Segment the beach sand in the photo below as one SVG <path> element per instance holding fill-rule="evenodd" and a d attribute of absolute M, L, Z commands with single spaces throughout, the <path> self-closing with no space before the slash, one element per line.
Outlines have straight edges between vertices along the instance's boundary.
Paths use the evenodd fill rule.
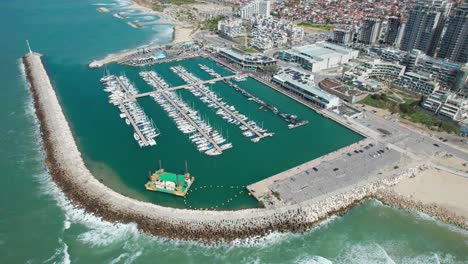
<path fill-rule="evenodd" d="M 468 178 L 466 178 L 446 172 L 435 169 L 429 169 L 424 171 L 423 171 L 414 178 L 408 178 L 404 179 L 390 189 L 398 194 L 409 197 L 414 200 L 417 200 L 425 204 L 435 204 L 439 206 L 444 207 L 468 220 Z"/>

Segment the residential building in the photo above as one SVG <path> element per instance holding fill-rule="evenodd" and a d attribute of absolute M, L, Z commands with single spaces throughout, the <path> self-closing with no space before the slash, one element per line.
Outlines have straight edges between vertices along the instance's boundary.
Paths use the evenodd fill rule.
<path fill-rule="evenodd" d="M 379 39 L 380 34 L 381 30 L 381 20 L 377 18 L 364 18 L 361 23 L 361 26 L 359 30 L 358 41 L 363 44 L 372 45 L 376 44 Z"/>
<path fill-rule="evenodd" d="M 423 55 L 419 58 L 415 67 L 414 66 L 414 71 L 421 72 L 429 74 L 445 88 L 447 89 L 451 89 L 455 86 L 457 76 L 462 66 L 461 64 L 455 63 L 445 60 L 438 59 Z"/>
<path fill-rule="evenodd" d="M 314 81 L 309 78 L 307 74 L 297 70 L 290 68 L 280 69 L 277 74 L 273 76 L 272 81 L 273 82 L 290 91 L 313 103 L 315 105 L 322 108 L 328 108 L 326 109 L 337 107 L 341 104 L 338 97 L 330 94 L 319 88 L 315 86 Z"/>
<path fill-rule="evenodd" d="M 385 80 L 393 81 L 397 79 L 403 75 L 405 71 L 405 66 L 399 64 L 384 62 L 379 59 L 375 59 L 365 58 L 367 59 L 358 60 L 356 64 L 353 67 L 353 68 L 347 71 L 343 75 L 343 79 L 353 82 L 355 81 L 359 81 L 363 82 L 369 79 L 375 79 L 380 81 Z"/>
<path fill-rule="evenodd" d="M 406 52 L 391 48 L 387 48 L 383 49 L 379 48 L 374 48 L 371 53 L 377 56 L 383 60 L 388 62 L 399 63 L 406 66 L 406 71 L 409 72 L 425 73 L 430 75 L 445 88 L 449 89 L 460 90 L 459 86 L 456 87 L 457 77 L 462 68 L 462 64 L 436 58 L 429 57 L 419 50 L 413 50 L 409 52 Z"/>
<path fill-rule="evenodd" d="M 255 0 L 240 8 L 240 17 L 244 19 L 249 18 L 253 16 L 258 15 L 266 16 L 266 17 L 270 16 L 271 8 L 271 4 L 269 0 Z"/>
<path fill-rule="evenodd" d="M 430 56 L 434 55 L 439 42 L 447 14 L 449 13 L 452 4 L 447 1 L 443 0 L 427 0 L 418 2 L 409 12 L 409 17 L 405 28 L 405 32 L 400 47 L 402 50 L 409 51 L 416 49 L 420 50 Z"/>
<path fill-rule="evenodd" d="M 218 22 L 218 31 L 220 35 L 230 39 L 241 36 L 245 36 L 245 29 L 242 24 L 242 19 L 236 18 L 227 18 L 229 19 L 225 19 Z"/>
<path fill-rule="evenodd" d="M 395 83 L 402 88 L 411 92 L 424 95 L 429 95 L 438 90 L 440 86 L 437 82 L 434 82 L 432 76 L 425 74 L 418 73 L 412 72 L 407 72 L 399 78 Z"/>
<path fill-rule="evenodd" d="M 400 17 L 399 17 L 391 16 L 393 17 L 389 17 L 387 24 L 387 30 L 384 39 L 384 43 L 390 45 L 394 46 L 396 45 L 398 40 L 398 36 L 400 32 L 401 26 L 401 21 Z"/>
<path fill-rule="evenodd" d="M 250 43 L 253 46 L 261 50 L 269 49 L 275 47 L 280 47 L 285 45 L 289 43 L 293 44 L 302 41 L 304 36 L 304 30 L 302 27 L 298 26 L 291 22 L 283 19 L 278 19 L 271 17 L 267 17 L 258 15 L 251 17 L 250 21 L 252 28 L 252 37 Z"/>
<path fill-rule="evenodd" d="M 438 115 L 444 116 L 455 121 L 460 121 L 468 118 L 468 99 L 458 96 L 454 93 L 447 91 L 436 91 L 424 99 L 422 107 Z"/>
<path fill-rule="evenodd" d="M 276 65 L 276 59 L 263 55 L 248 55 L 232 49 L 222 48 L 218 50 L 218 55 L 226 59 L 232 63 L 239 65 L 243 69 L 251 70 L 255 70 L 259 67 L 269 66 L 272 65 Z"/>
<path fill-rule="evenodd" d="M 463 65 L 457 74 L 455 84 L 452 90 L 459 93 L 463 94 L 468 95 L 468 63 L 464 64 L 466 65 Z"/>
<path fill-rule="evenodd" d="M 333 31 L 333 42 L 345 45 L 348 45 L 352 43 L 353 41 L 353 32 L 351 29 L 339 28 L 335 28 Z"/>
<path fill-rule="evenodd" d="M 314 73 L 327 69 L 337 67 L 344 63 L 348 62 L 351 59 L 356 59 L 360 51 L 327 42 L 318 42 L 318 43 L 294 48 L 280 52 L 280 58 L 283 60 L 298 63 L 305 69 Z"/>
<path fill-rule="evenodd" d="M 464 63 L 468 62 L 468 3 L 465 3 L 460 6 L 454 10 L 453 15 L 449 19 L 445 34 L 442 39 L 439 51 L 437 56 L 440 58 L 444 58 L 449 59 L 456 62 Z"/>

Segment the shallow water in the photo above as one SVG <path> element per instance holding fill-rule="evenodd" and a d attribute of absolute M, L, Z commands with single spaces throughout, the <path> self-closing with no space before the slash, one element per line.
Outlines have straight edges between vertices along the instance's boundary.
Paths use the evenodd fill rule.
<path fill-rule="evenodd" d="M 33 48 L 45 55 L 45 64 L 53 83 L 59 91 L 60 98 L 81 147 L 88 151 L 96 137 L 87 137 L 82 125 L 74 124 L 81 114 L 89 116 L 92 110 L 98 115 L 90 123 L 99 123 L 100 117 L 116 119 L 110 123 L 117 127 L 116 131 L 124 140 L 121 147 L 132 149 L 131 137 L 112 107 L 106 103 L 105 96 L 97 82 L 102 72 L 88 70 L 83 66 L 94 58 L 127 48 L 140 46 L 149 41 L 164 42 L 171 38 L 171 28 L 166 26 L 137 30 L 109 14 L 97 13 L 95 4 L 126 4 L 117 1 L 25 0 L 0 1 L 2 13 L 0 27 L 3 38 L 0 42 L 1 109 L 0 114 L 0 164 L 2 182 L 0 196 L 0 263 L 127 263 L 165 262 L 252 263 L 468 263 L 468 233 L 437 221 L 425 215 L 387 207 L 374 200 L 358 206 L 342 217 L 336 217 L 317 228 L 303 234 L 271 234 L 267 237 L 240 241 L 231 245 L 206 246 L 197 243 L 168 240 L 139 234 L 134 224 L 110 224 L 73 207 L 51 181 L 43 164 L 38 128 L 19 59 L 27 50 L 24 40 L 29 39 Z M 140 193 L 132 179 L 116 176 L 116 170 L 103 159 L 88 157 L 88 165 L 107 176 L 114 187 L 148 200 L 145 193 Z M 242 103 L 241 99 L 220 84 L 214 87 L 235 103 Z M 282 123 L 266 113 L 261 113 L 272 129 L 279 129 Z M 288 136 L 287 131 L 265 141 L 266 145 Z M 238 149 L 249 148 L 252 143 L 234 139 Z M 177 168 L 179 162 L 164 161 L 165 167 Z M 76 105 L 82 105 L 83 113 L 74 111 Z M 102 143 L 110 146 L 116 143 L 112 140 Z M 152 104 L 156 113 L 157 106 L 148 101 L 148 108 Z M 234 129 L 229 137 L 236 137 Z M 254 111 L 255 106 L 245 107 Z"/>

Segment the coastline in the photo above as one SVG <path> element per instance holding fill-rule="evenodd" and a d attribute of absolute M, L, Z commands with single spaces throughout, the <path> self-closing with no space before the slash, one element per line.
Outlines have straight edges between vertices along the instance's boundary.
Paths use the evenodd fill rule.
<path fill-rule="evenodd" d="M 416 175 L 425 166 L 417 165 L 402 172 L 384 179 L 352 186 L 321 198 L 273 209 L 247 209 L 235 211 L 206 211 L 170 208 L 132 199 L 115 192 L 97 180 L 85 166 L 57 97 L 41 61 L 41 55 L 36 53 L 29 53 L 23 57 L 23 61 L 43 139 L 43 146 L 45 153 L 45 162 L 52 178 L 71 201 L 89 212 L 109 221 L 126 223 L 133 222 L 137 224 L 139 229 L 147 233 L 158 236 L 187 240 L 196 240 L 209 242 L 228 241 L 266 234 L 272 231 L 285 231 L 302 232 L 314 226 L 332 215 L 345 213 L 349 209 L 363 200 L 370 198 L 382 199 L 384 203 L 400 207 L 417 208 L 410 204 L 402 203 L 403 199 L 393 199 L 384 196 L 378 192 L 394 185 L 404 179 Z M 459 218 L 449 216 L 445 221 L 467 229 L 466 221 L 461 223 Z M 440 219 L 434 212 L 436 218 Z"/>
<path fill-rule="evenodd" d="M 191 25 L 184 23 L 163 12 L 154 11 L 149 7 L 143 4 L 147 2 L 140 3 L 140 1 L 131 0 L 132 4 L 124 8 L 129 9 L 137 9 L 142 10 L 145 14 L 150 15 L 156 15 L 160 17 L 160 19 L 150 22 L 146 22 L 138 23 L 134 21 L 128 22 L 129 25 L 135 28 L 141 28 L 147 25 L 155 25 L 160 24 L 169 25 L 173 25 L 172 40 L 171 42 L 164 44 L 160 44 L 148 45 L 144 47 L 146 48 L 153 49 L 163 47 L 167 45 L 171 45 L 179 43 L 189 42 L 194 40 L 193 36 L 195 28 Z M 140 48 L 136 48 L 134 49 L 126 50 L 118 52 L 114 54 L 110 54 L 99 60 L 95 60 L 88 64 L 88 67 L 93 68 L 97 68 L 102 67 L 107 64 L 118 61 L 135 54 L 135 53 L 139 52 Z"/>
<path fill-rule="evenodd" d="M 177 43 L 193 41 L 192 32 L 194 29 L 191 25 L 185 24 L 182 22 L 163 12 L 153 10 L 150 4 L 144 1 L 136 0 L 131 0 L 132 4 L 124 8 L 127 9 L 138 9 L 144 12 L 149 15 L 156 15 L 160 18 L 154 22 L 144 23 L 147 24 L 171 24 L 174 26 L 173 31 L 173 39 L 170 44 L 175 44 Z"/>

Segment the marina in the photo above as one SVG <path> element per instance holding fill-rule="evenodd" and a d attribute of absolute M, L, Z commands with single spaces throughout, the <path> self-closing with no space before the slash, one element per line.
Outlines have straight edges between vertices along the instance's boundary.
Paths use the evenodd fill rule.
<path fill-rule="evenodd" d="M 231 87 L 243 95 L 248 98 L 249 101 L 253 101 L 259 104 L 261 109 L 265 108 L 270 110 L 273 114 L 281 116 L 285 122 L 288 123 L 288 128 L 292 129 L 298 127 L 308 124 L 308 120 L 303 120 L 294 115 L 280 112 L 276 107 L 272 105 L 267 103 L 255 96 L 241 88 L 237 84 L 233 83 L 230 79 L 224 79 L 223 81 Z M 205 71 L 212 76 L 216 78 L 222 77 L 221 75 L 206 65 L 204 64 L 199 64 L 200 68 Z M 237 75 L 233 78 L 235 82 L 245 81 L 248 76 L 244 75 Z"/>
<path fill-rule="evenodd" d="M 206 86 L 202 84 L 197 85 L 193 85 L 188 88 L 191 93 L 197 97 L 209 107 L 212 108 L 217 109 L 216 114 L 222 117 L 227 122 L 238 126 L 243 131 L 242 134 L 246 137 L 250 138 L 255 136 L 257 137 L 251 139 L 252 142 L 257 142 L 263 138 L 274 135 L 274 134 L 261 127 L 254 121 L 248 121 L 248 117 L 238 112 L 234 106 L 226 104 L 224 101 Z M 178 74 L 184 81 L 190 84 L 199 83 L 200 80 L 181 66 L 174 66 L 170 68 L 174 73 Z"/>
<path fill-rule="evenodd" d="M 323 134 L 314 127 L 323 126 L 324 122 L 334 125 L 319 115 L 273 90 L 267 85 L 255 81 L 250 74 L 232 72 L 209 58 L 198 57 L 185 60 L 175 60 L 138 69 L 117 64 L 109 65 L 108 69 L 114 72 L 125 72 L 125 76 L 121 76 L 113 80 L 117 93 L 108 99 L 110 103 L 114 103 L 126 110 L 133 102 L 143 109 L 148 117 L 156 117 L 161 134 L 157 147 L 148 149 L 148 153 L 131 152 L 132 169 L 125 167 L 130 161 L 116 165 L 119 171 L 124 171 L 123 177 L 131 183 L 131 189 L 139 193 L 152 202 L 183 208 L 210 208 L 225 209 L 255 207 L 258 202 L 255 196 L 244 187 L 309 160 L 310 154 L 319 155 L 326 152 L 317 152 L 315 146 L 319 146 L 326 140 L 310 141 L 298 140 L 312 135 Z M 182 201 L 175 200 L 167 195 L 157 195 L 151 192 L 140 192 L 148 188 L 142 186 L 141 180 L 134 179 L 135 171 L 142 175 L 148 175 L 147 166 L 155 156 L 164 158 L 170 167 L 177 166 L 182 154 L 184 159 L 192 160 L 194 175 L 203 175 L 203 178 L 197 177 L 197 182 L 189 192 L 190 199 Z M 301 129 L 291 129 L 279 115 L 274 114 L 273 106 L 277 109 L 288 109 L 291 115 L 300 116 L 302 120 L 315 124 Z M 332 145 L 339 147 L 345 146 L 350 138 L 335 137 Z M 266 163 L 280 163 L 282 167 L 268 168 L 257 165 Z M 274 140 L 262 140 L 262 144 L 250 144 L 270 135 L 276 135 Z M 217 186 L 244 186 L 242 193 L 228 187 L 224 189 Z M 236 168 L 241 161 L 248 173 L 241 173 Z M 239 86 L 244 92 L 228 87 L 226 81 Z M 123 109 L 121 117 L 133 125 Z M 281 158 L 285 154 L 291 158 L 289 163 Z M 121 141 L 124 133 L 113 130 L 120 135 L 116 139 Z M 258 101 L 271 105 L 271 109 L 261 105 Z M 144 146 L 143 137 L 134 130 Z M 208 186 L 209 190 L 201 189 L 200 186 Z M 282 155 L 270 155 L 279 151 Z M 235 146 L 236 150 L 225 152 Z M 212 168 L 208 173 L 204 168 Z M 262 100 L 263 96 L 268 102 Z M 122 105 L 118 104 L 121 99 Z"/>
<path fill-rule="evenodd" d="M 186 104 L 175 92 L 163 90 L 170 86 L 153 71 L 148 72 L 140 72 L 140 76 L 151 86 L 155 89 L 162 92 L 156 94 L 152 94 L 151 97 L 158 103 L 177 125 L 178 129 L 183 133 L 188 135 L 189 139 L 196 145 L 198 151 L 210 156 L 214 156 L 222 154 L 223 151 L 232 147 L 232 143 L 225 143 L 227 140 L 217 131 L 203 120 L 197 112 Z"/>
<path fill-rule="evenodd" d="M 131 99 L 131 96 L 138 93 L 138 90 L 130 82 L 126 77 L 122 76 L 106 75 L 100 79 L 106 88 L 103 90 L 109 93 L 109 103 L 110 103 L 118 107 L 121 113 L 120 118 L 125 119 L 126 125 L 132 125 L 134 129 L 134 138 L 140 147 L 151 146 L 155 146 L 156 144 L 155 137 L 159 136 L 159 131 L 151 119 L 149 119 L 137 102 Z"/>

